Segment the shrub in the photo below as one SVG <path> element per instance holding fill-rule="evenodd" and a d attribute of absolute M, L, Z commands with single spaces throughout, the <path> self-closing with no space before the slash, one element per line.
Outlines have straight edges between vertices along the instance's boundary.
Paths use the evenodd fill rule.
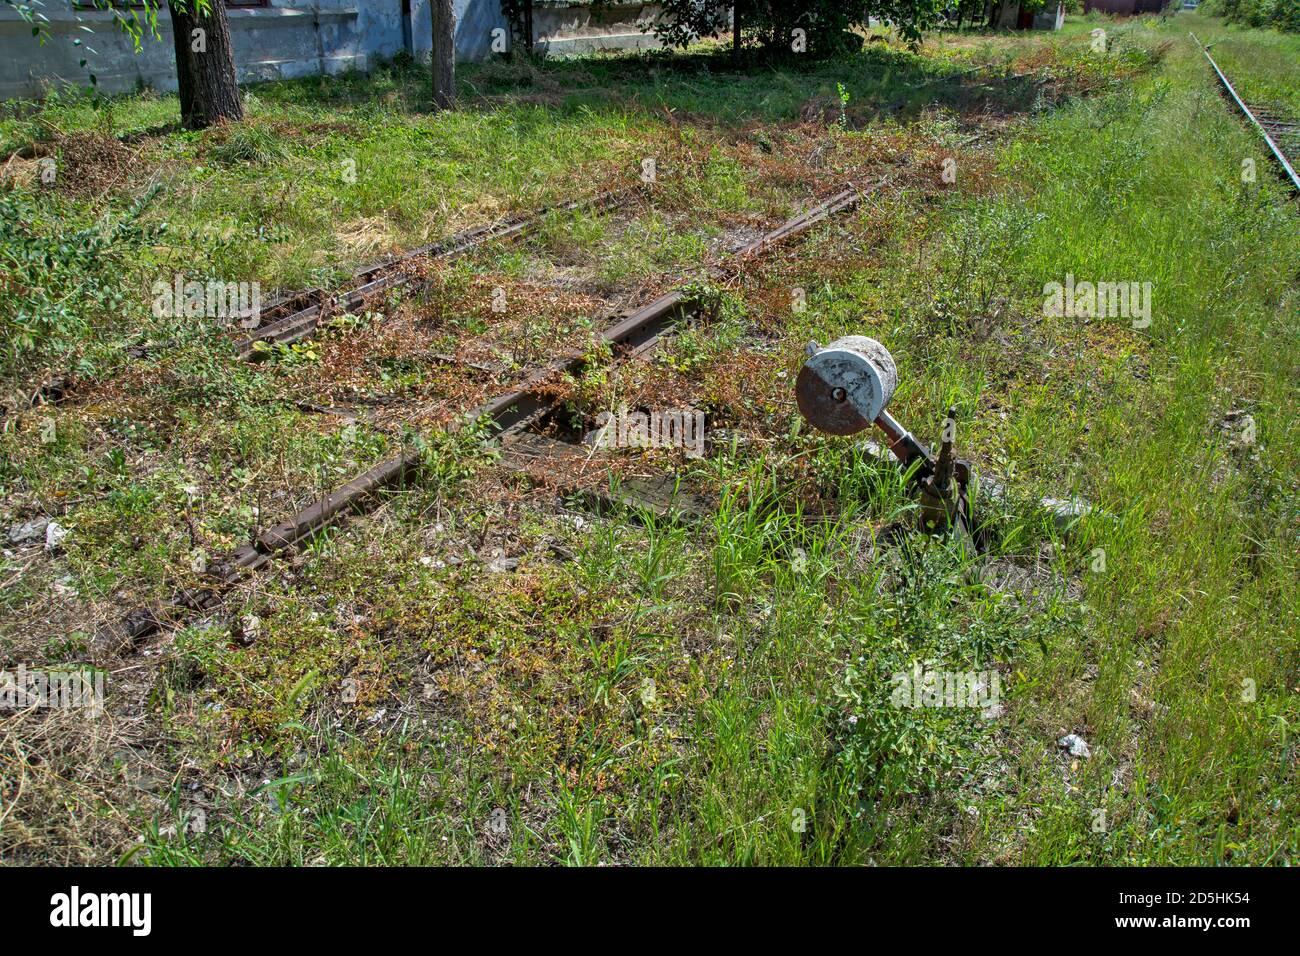
<path fill-rule="evenodd" d="M 0 333 L 7 347 L 2 362 L 11 369 L 17 360 L 35 351 L 68 349 L 92 327 L 95 319 L 120 312 L 126 304 L 125 273 L 130 257 L 151 243 L 159 230 L 140 226 L 139 217 L 157 189 L 142 196 L 115 224 L 106 220 L 79 231 L 63 231 L 58 220 L 43 219 L 44 209 L 30 194 L 19 190 L 0 194 Z"/>
<path fill-rule="evenodd" d="M 1242 23 L 1255 27 L 1270 27 L 1289 32 L 1300 32 L 1300 0 L 1212 0 L 1207 6 L 1208 11 L 1232 22 Z"/>

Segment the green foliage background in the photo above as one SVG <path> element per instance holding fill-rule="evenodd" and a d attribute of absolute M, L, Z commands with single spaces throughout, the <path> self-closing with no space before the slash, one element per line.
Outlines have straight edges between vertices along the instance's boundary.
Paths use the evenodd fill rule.
<path fill-rule="evenodd" d="M 1253 27 L 1270 27 L 1289 32 L 1300 32 L 1300 0 L 1213 0 L 1206 5 L 1207 11 L 1221 16 L 1230 21 L 1246 24 Z"/>

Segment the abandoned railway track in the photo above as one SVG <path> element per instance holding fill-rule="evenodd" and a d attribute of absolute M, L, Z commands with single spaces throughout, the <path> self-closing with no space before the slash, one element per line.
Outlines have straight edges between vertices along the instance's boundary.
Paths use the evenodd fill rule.
<path fill-rule="evenodd" d="M 300 290 L 277 297 L 267 309 L 267 321 L 237 345 L 238 354 L 245 359 L 254 358 L 259 350 L 274 345 L 289 345 L 309 337 L 331 312 L 355 309 L 378 295 L 406 285 L 414 277 L 408 266 L 422 259 L 454 260 L 490 242 L 515 242 L 535 232 L 549 215 L 616 209 L 626 204 L 640 193 L 634 188 L 606 191 L 589 198 L 539 209 L 522 217 L 473 227 L 444 239 L 362 267 L 353 273 L 352 280 L 359 283 L 347 291 L 332 295 L 319 288 Z"/>
<path fill-rule="evenodd" d="M 1199 47 L 1214 71 L 1225 93 L 1247 120 L 1260 134 L 1276 164 L 1283 173 L 1296 195 L 1300 197 L 1300 177 L 1290 156 L 1300 157 L 1300 123 L 1282 115 L 1273 108 L 1259 104 L 1251 104 L 1242 98 L 1214 59 L 1205 45 L 1193 34 L 1189 34 Z"/>
<path fill-rule="evenodd" d="M 395 456 L 378 463 L 214 563 L 206 570 L 210 585 L 181 590 L 160 606 L 139 608 L 98 631 L 94 643 L 98 653 L 115 653 L 135 645 L 185 613 L 215 609 L 223 600 L 223 592 L 248 573 L 263 568 L 279 554 L 303 542 L 350 514 L 374 503 L 379 492 L 402 484 L 420 465 L 424 451 L 408 445 Z M 558 405 L 546 386 L 563 374 L 580 372 L 588 361 L 586 354 L 571 352 L 555 359 L 512 389 L 482 403 L 465 414 L 465 422 L 482 422 L 490 435 L 504 447 L 517 446 L 517 452 L 503 457 L 523 472 L 539 462 L 559 462 L 589 452 L 527 432 Z M 700 295 L 694 283 L 684 283 L 638 308 L 613 315 L 600 336 L 616 364 L 647 353 L 677 324 L 700 309 Z M 883 179 L 862 187 L 851 185 L 736 250 L 710 272 L 713 279 L 738 274 L 751 260 L 835 215 L 854 208 L 885 184 Z M 414 251 L 388 268 L 397 268 L 370 283 L 408 281 L 398 263 L 421 253 Z M 663 482 L 643 490 L 666 504 L 674 489 Z M 683 495 L 684 511 L 698 510 L 698 503 Z"/>
<path fill-rule="evenodd" d="M 427 260 L 453 261 L 491 242 L 514 243 L 534 234 L 551 215 L 619 209 L 643 193 L 636 187 L 606 190 L 588 198 L 542 207 L 524 215 L 471 227 L 438 241 L 360 267 L 352 272 L 350 288 L 334 294 L 318 287 L 278 294 L 263 307 L 261 324 L 235 345 L 239 358 L 253 361 L 276 345 L 286 346 L 308 339 L 331 315 L 359 308 L 384 293 L 407 285 L 414 277 L 413 264 Z M 0 405 L 0 418 L 43 404 L 58 405 L 76 390 L 77 376 L 70 371 L 52 375 L 40 386 Z M 129 357 L 137 360 L 167 346 L 137 344 L 126 351 Z"/>

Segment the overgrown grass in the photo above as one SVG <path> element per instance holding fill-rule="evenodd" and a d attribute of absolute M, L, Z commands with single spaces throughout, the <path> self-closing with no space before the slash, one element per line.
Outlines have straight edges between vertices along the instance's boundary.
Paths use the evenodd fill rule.
<path fill-rule="evenodd" d="M 249 370 L 194 329 L 166 328 L 180 346 L 62 413 L 50 448 L 26 417 L 6 436 L 4 482 L 26 514 L 56 512 L 74 531 L 62 556 L 30 553 L 5 565 L 5 655 L 74 660 L 101 599 L 167 594 L 167 563 L 232 543 L 414 436 L 298 414 L 289 397 L 419 399 L 484 391 L 486 371 L 455 379 L 424 353 L 481 339 L 501 351 L 547 351 L 581 325 L 567 315 L 493 339 L 508 322 L 471 298 L 477 283 L 530 282 L 533 296 L 582 274 L 613 286 L 704 264 L 720 237 L 797 195 L 783 181 L 799 131 L 750 121 L 792 120 L 840 76 L 852 93 L 841 121 L 837 96 L 818 155 L 877 156 L 899 176 L 955 151 L 954 117 L 879 119 L 875 111 L 896 98 L 954 104 L 957 91 L 901 87 L 989 61 L 1078 70 L 1091 94 L 1049 110 L 1032 97 L 982 156 L 960 153 L 956 187 L 940 194 L 910 180 L 715 290 L 708 314 L 645 360 L 593 371 L 567 399 L 575 430 L 604 404 L 696 403 L 736 435 L 698 462 L 630 455 L 632 473 L 673 471 L 717 497 L 710 519 L 692 526 L 633 511 L 602 512 L 501 470 L 467 438 L 419 422 L 428 465 L 419 481 L 228 594 L 220 612 L 192 617 L 122 671 L 116 699 L 166 744 L 119 748 L 110 773 L 89 761 L 52 789 L 34 783 L 0 839 L 19 858 L 119 859 L 143 835 L 133 859 L 158 864 L 700 863 L 705 864 L 1278 864 L 1300 857 L 1296 599 L 1297 218 L 1254 140 L 1220 99 L 1182 18 L 1111 24 L 1111 59 L 1093 62 L 1085 20 L 1058 37 L 942 37 L 917 56 L 886 49 L 803 73 L 719 72 L 707 57 L 496 65 L 465 73 L 474 108 L 453 117 L 420 115 L 423 75 L 414 70 L 258 88 L 246 128 L 163 140 L 157 149 L 203 164 L 175 169 L 156 215 L 182 231 L 212 213 L 272 229 L 264 245 L 153 249 L 159 262 L 209 254 L 220 271 L 302 276 L 342 252 L 309 232 L 319 215 L 383 216 L 405 240 L 482 212 L 573 194 L 581 173 L 637 168 L 649 144 L 668 151 L 690 174 L 664 183 L 663 209 L 556 219 L 530 244 L 463 262 L 419 295 L 378 305 L 389 317 L 344 317 L 311 357 L 286 355 Z M 902 371 L 894 412 L 925 438 L 955 404 L 961 450 L 1005 492 L 982 499 L 989 549 L 896 532 L 916 508 L 901 475 L 856 443 L 809 433 L 788 395 L 805 344 L 849 332 L 874 335 L 890 347 Z M 1077 279 L 1152 283 L 1152 324 L 1046 315 L 1043 285 Z M 917 667 L 997 678 L 998 708 L 899 707 L 894 690 Z M 35 795 L 54 794 L 89 821 L 70 836 L 42 837 Z M 1100 510 L 1064 528 L 1036 506 L 1039 496 L 1084 496 Z M 325 173 L 351 154 L 375 177 L 356 196 Z M 29 767 L 2 735 L 2 794 Z M 126 786 L 147 759 L 165 766 L 165 787 Z M 1057 743 L 1068 732 L 1088 740 L 1091 757 L 1070 757 Z M 354 123 L 365 127 L 304 133 L 313 122 Z M 1262 173 L 1241 182 L 1243 157 Z"/>

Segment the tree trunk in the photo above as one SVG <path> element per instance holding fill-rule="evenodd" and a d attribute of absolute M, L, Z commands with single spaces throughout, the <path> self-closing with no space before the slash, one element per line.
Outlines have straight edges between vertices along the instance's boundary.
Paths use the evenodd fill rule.
<path fill-rule="evenodd" d="M 221 121 L 239 121 L 243 119 L 242 103 L 236 77 L 232 48 L 224 0 L 210 0 L 208 16 L 197 16 L 193 13 L 194 1 L 190 0 L 181 11 L 172 0 L 167 1 L 172 22 L 182 120 L 187 129 L 203 129 Z"/>
<path fill-rule="evenodd" d="M 741 0 L 734 0 L 732 9 L 733 15 L 732 58 L 733 65 L 739 65 L 742 45 L 741 15 L 740 10 L 741 4 Z"/>
<path fill-rule="evenodd" d="M 433 28 L 432 49 L 433 102 L 435 110 L 454 109 L 456 99 L 455 76 L 454 19 L 452 0 L 431 0 L 431 9 Z"/>

